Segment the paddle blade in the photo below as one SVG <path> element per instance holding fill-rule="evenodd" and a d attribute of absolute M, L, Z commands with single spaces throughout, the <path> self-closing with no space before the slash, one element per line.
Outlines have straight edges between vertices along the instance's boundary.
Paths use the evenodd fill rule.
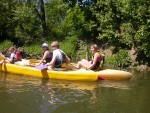
<path fill-rule="evenodd" d="M 39 70 L 48 69 L 48 66 L 46 65 L 42 65 L 34 67 Z"/>

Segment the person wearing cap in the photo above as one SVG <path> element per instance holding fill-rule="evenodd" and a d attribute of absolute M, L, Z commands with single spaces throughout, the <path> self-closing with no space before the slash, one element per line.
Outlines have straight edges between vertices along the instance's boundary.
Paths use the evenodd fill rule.
<path fill-rule="evenodd" d="M 80 69 L 79 68 L 83 67 L 90 70 L 98 70 L 100 67 L 100 65 L 102 61 L 102 57 L 100 53 L 99 52 L 98 46 L 95 44 L 94 43 L 91 47 L 91 51 L 93 55 L 93 57 L 91 61 L 90 61 L 83 59 L 80 61 L 78 63 L 76 67 L 76 68 Z"/>
<path fill-rule="evenodd" d="M 47 43 L 43 43 L 42 46 L 43 52 L 43 56 L 41 60 L 38 65 L 41 65 L 43 62 L 46 63 L 50 63 L 52 58 L 52 54 L 53 54 L 50 50 L 49 52 L 49 48 Z M 44 61 L 45 61 L 46 62 L 44 62 Z"/>
<path fill-rule="evenodd" d="M 58 42 L 57 41 L 53 41 L 55 42 L 52 42 L 51 47 L 53 51 L 53 55 L 52 59 L 50 63 L 47 63 L 47 65 L 55 68 L 60 68 L 63 66 L 61 65 L 65 63 L 68 64 L 70 63 L 70 58 L 61 50 Z"/>

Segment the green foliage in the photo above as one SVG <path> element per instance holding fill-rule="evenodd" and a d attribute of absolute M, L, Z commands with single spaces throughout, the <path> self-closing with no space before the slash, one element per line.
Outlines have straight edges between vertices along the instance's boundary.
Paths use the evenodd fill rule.
<path fill-rule="evenodd" d="M 67 15 L 64 20 L 62 24 L 63 31 L 65 36 L 67 37 L 74 36 L 79 38 L 80 39 L 85 39 L 87 29 L 88 25 L 87 27 L 87 22 L 85 16 L 85 14 L 81 7 L 81 5 L 80 7 L 77 3 L 75 6 L 76 7 L 71 8 L 67 11 Z"/>
<path fill-rule="evenodd" d="M 60 43 L 61 48 L 70 58 L 74 60 L 76 56 L 75 56 L 78 46 L 78 38 L 74 36 L 70 37 L 66 37 L 66 39 Z"/>
<path fill-rule="evenodd" d="M 37 45 L 35 43 L 41 43 L 47 41 L 57 40 L 62 41 L 61 47 L 72 57 L 75 56 L 78 45 L 79 40 L 85 41 L 86 44 L 93 42 L 99 43 L 97 44 L 113 46 L 115 51 L 114 53 L 119 51 L 120 52 L 116 54 L 122 54 L 119 50 L 124 49 L 131 49 L 133 46 L 137 51 L 138 55 L 143 54 L 144 59 L 148 59 L 146 62 L 150 59 L 150 32 L 149 34 L 150 28 L 150 0 L 77 0 L 41 0 L 37 1 L 33 0 L 1 0 L 0 3 L 0 35 L 1 41 L 8 40 L 12 41 L 17 45 L 21 46 L 25 45 L 32 46 Z M 114 64 L 117 58 L 122 56 L 116 56 L 111 59 Z M 29 52 L 37 50 L 28 48 Z M 119 62 L 124 62 L 123 60 Z"/>
<path fill-rule="evenodd" d="M 8 40 L 13 40 L 15 38 L 14 27 L 15 26 L 14 19 L 13 21 L 15 6 L 14 8 L 15 4 L 15 0 L 0 0 L 0 40 L 3 41 L 7 39 Z"/>
<path fill-rule="evenodd" d="M 135 35 L 141 25 L 147 26 L 147 21 L 149 21 L 149 16 L 150 7 L 149 9 L 150 2 L 145 0 L 144 1 L 142 0 L 137 1 L 133 0 L 105 0 L 107 1 L 102 0 L 98 0 L 94 7 L 91 8 L 91 9 L 93 13 L 96 17 L 98 23 L 97 25 L 97 29 L 99 33 L 99 34 L 97 37 L 99 40 L 105 43 L 107 42 L 108 43 L 111 45 L 113 45 L 117 48 L 129 48 L 136 43 L 136 40 L 134 38 Z"/>
<path fill-rule="evenodd" d="M 121 50 L 123 49 L 119 50 L 119 52 L 110 57 L 106 57 L 106 58 L 105 62 L 106 60 L 106 65 L 107 65 L 114 67 L 125 67 L 129 65 L 130 61 L 130 57 L 128 56 L 128 52 L 125 50 Z"/>
<path fill-rule="evenodd" d="M 63 3 L 63 0 L 50 0 L 45 4 L 46 16 L 48 19 L 46 20 L 48 27 L 48 28 L 51 32 L 49 38 L 49 39 L 53 40 L 65 38 L 61 35 L 63 35 L 63 31 L 61 25 L 62 22 L 66 15 L 66 12 L 68 8 L 68 4 Z"/>
<path fill-rule="evenodd" d="M 41 37 L 42 31 L 40 27 L 40 22 L 36 14 L 35 12 L 34 14 L 35 10 L 34 3 L 30 2 L 31 3 L 25 2 L 20 2 L 22 3 L 18 3 L 15 11 L 15 16 L 14 18 L 17 24 L 17 27 L 16 25 L 15 30 L 16 38 L 18 38 L 18 43 L 22 43 L 26 44 L 31 43 L 36 40 L 37 41 L 41 40 Z"/>
<path fill-rule="evenodd" d="M 140 26 L 140 27 L 135 36 L 136 42 L 138 49 L 139 53 L 141 51 L 143 51 L 146 56 L 146 57 L 150 58 L 150 25 L 148 26 Z"/>
<path fill-rule="evenodd" d="M 13 46 L 13 43 L 10 41 L 7 40 L 0 43 L 0 50 L 8 49 Z"/>
<path fill-rule="evenodd" d="M 86 43 L 85 42 L 80 40 L 79 45 L 80 49 L 79 47 L 78 53 L 78 57 L 80 58 L 78 58 L 79 60 L 86 59 L 86 53 L 88 50 L 86 52 Z M 89 48 L 90 48 L 90 47 L 89 46 Z M 90 53 L 90 55 L 91 55 L 91 54 Z"/>
<path fill-rule="evenodd" d="M 34 54 L 42 55 L 42 51 L 41 44 L 35 43 L 37 44 L 34 44 L 29 46 L 25 46 L 24 48 L 25 52 L 29 53 Z"/>

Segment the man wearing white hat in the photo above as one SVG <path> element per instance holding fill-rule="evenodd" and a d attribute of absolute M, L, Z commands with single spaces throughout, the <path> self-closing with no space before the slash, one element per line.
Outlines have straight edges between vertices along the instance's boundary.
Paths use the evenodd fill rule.
<path fill-rule="evenodd" d="M 62 68 L 62 65 L 65 64 L 69 64 L 70 62 L 70 58 L 61 50 L 58 42 L 57 41 L 53 41 L 55 42 L 52 42 L 51 47 L 53 51 L 53 57 L 50 63 L 47 63 L 48 66 L 51 66 L 55 68 Z"/>

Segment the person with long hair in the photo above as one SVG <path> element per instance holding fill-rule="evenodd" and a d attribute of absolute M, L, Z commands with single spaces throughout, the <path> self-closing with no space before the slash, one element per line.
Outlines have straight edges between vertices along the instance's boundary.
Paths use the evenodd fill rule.
<path fill-rule="evenodd" d="M 95 44 L 94 43 L 91 47 L 91 51 L 93 56 L 92 60 L 90 61 L 83 59 L 77 63 L 77 66 L 76 66 L 78 69 L 83 67 L 90 70 L 98 70 L 100 66 L 101 60 L 102 62 L 102 57 L 100 53 L 99 54 L 99 49 L 97 45 Z"/>

